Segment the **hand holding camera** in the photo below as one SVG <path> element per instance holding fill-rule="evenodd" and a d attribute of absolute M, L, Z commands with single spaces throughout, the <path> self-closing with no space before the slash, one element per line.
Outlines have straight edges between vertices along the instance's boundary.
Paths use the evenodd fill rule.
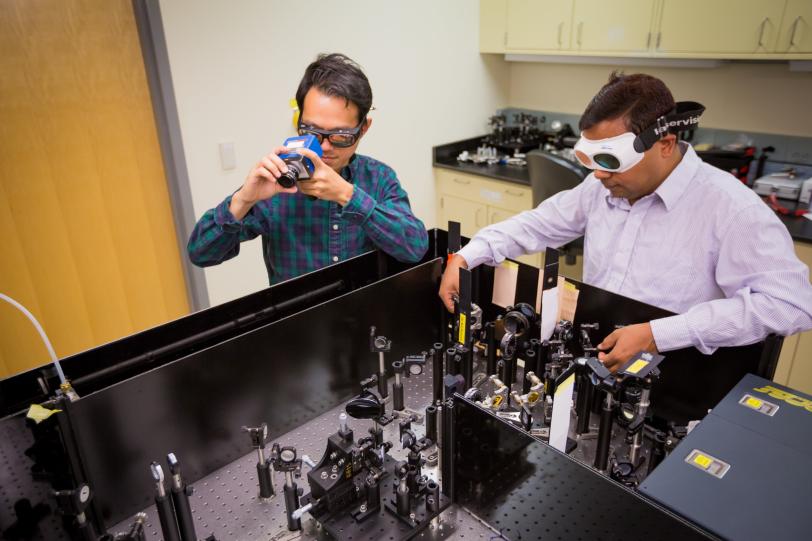
<path fill-rule="evenodd" d="M 322 149 L 317 139 L 312 135 L 303 135 L 289 138 L 281 146 L 274 149 L 272 153 L 262 159 L 249 174 L 241 189 L 233 195 L 229 210 L 237 220 L 241 220 L 258 201 L 269 199 L 279 193 L 294 193 L 298 190 L 314 199 L 330 200 L 346 206 L 353 193 L 353 186 L 321 160 Z"/>

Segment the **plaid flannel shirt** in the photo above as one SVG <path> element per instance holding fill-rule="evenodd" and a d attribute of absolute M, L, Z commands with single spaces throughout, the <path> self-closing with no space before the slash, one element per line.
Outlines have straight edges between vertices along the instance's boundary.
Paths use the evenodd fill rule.
<path fill-rule="evenodd" d="M 341 172 L 342 177 L 355 185 L 352 198 L 344 208 L 334 202 L 309 199 L 300 192 L 293 194 L 279 194 L 268 200 L 258 202 L 240 222 L 229 211 L 231 195 L 216 207 L 207 211 L 196 224 L 188 243 L 187 249 L 191 262 L 202 267 L 215 265 L 234 257 L 239 253 L 241 242 L 262 236 L 263 252 L 270 283 L 274 284 L 378 248 L 400 261 L 415 262 L 422 258 L 428 247 L 428 237 L 424 224 L 412 213 L 406 192 L 402 189 L 392 168 L 374 159 L 356 154 Z"/>

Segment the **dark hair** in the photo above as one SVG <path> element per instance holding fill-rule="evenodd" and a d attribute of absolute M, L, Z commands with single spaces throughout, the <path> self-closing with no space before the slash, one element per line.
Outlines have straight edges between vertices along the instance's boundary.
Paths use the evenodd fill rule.
<path fill-rule="evenodd" d="M 305 96 L 311 88 L 315 87 L 326 95 L 338 97 L 345 99 L 348 106 L 351 101 L 359 108 L 359 122 L 365 118 L 372 105 L 372 91 L 368 80 L 358 64 L 345 55 L 338 53 L 331 54 L 321 54 L 307 68 L 296 92 L 296 98 L 300 113 L 303 113 Z"/>
<path fill-rule="evenodd" d="M 653 124 L 657 118 L 670 112 L 676 107 L 672 93 L 660 79 L 646 74 L 637 74 L 625 75 L 614 71 L 610 76 L 609 81 L 600 89 L 587 106 L 579 122 L 579 129 L 583 131 L 590 128 L 603 121 L 624 117 L 627 129 L 638 135 Z"/>

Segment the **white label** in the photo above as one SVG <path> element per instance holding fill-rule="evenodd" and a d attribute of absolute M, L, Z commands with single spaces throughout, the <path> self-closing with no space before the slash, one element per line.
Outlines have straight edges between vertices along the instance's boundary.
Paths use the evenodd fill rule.
<path fill-rule="evenodd" d="M 484 189 L 480 189 L 480 198 L 494 202 L 500 202 L 502 199 L 502 194 L 501 192 Z"/>

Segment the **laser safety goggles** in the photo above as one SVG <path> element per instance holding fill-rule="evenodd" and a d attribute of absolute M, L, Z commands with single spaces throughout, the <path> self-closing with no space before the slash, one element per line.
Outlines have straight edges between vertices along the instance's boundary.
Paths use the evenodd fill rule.
<path fill-rule="evenodd" d="M 306 125 L 300 122 L 298 125 L 298 135 L 311 135 L 315 136 L 320 145 L 326 137 L 332 145 L 337 148 L 346 148 L 355 144 L 360 136 L 361 130 L 365 123 L 366 117 L 354 128 L 348 129 L 324 130 Z"/>
<path fill-rule="evenodd" d="M 642 159 L 645 151 L 649 150 L 656 142 L 666 137 L 668 133 L 678 133 L 685 130 L 695 128 L 705 108 L 701 104 L 694 102 L 679 102 L 671 113 L 659 117 L 653 125 L 638 134 L 627 132 L 614 137 L 597 140 L 593 140 L 581 136 L 574 148 L 575 156 L 582 165 L 590 169 L 618 173 L 627 171 L 639 163 Z"/>

